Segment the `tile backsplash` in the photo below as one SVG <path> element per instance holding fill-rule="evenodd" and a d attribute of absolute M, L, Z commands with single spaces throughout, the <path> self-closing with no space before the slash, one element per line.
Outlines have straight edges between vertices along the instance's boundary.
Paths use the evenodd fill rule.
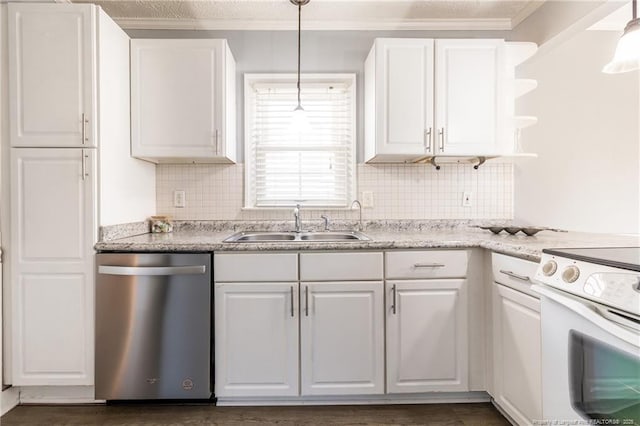
<path fill-rule="evenodd" d="M 513 218 L 513 165 L 504 163 L 486 163 L 477 170 L 468 164 L 445 164 L 439 171 L 430 165 L 418 164 L 382 164 L 378 165 L 358 164 L 357 169 L 358 191 L 360 200 L 363 191 L 373 191 L 374 207 L 362 209 L 363 219 L 488 219 L 507 220 Z M 170 215 L 179 220 L 288 220 L 292 218 L 292 209 L 244 209 L 244 164 L 228 165 L 186 164 L 182 165 L 158 165 L 156 170 L 157 184 L 157 214 Z M 357 219 L 357 211 L 343 210 L 319 210 L 303 209 L 303 219 L 315 219 L 325 212 L 333 219 Z M 173 208 L 173 194 L 174 190 L 184 190 L 186 194 L 186 206 L 182 208 Z M 463 192 L 470 192 L 472 196 L 472 207 L 462 207 Z"/>

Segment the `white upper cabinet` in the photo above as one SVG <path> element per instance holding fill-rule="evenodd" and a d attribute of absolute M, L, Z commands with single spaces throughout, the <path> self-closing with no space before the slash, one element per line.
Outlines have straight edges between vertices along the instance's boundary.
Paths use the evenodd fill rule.
<path fill-rule="evenodd" d="M 207 163 L 222 162 L 231 163 L 236 161 L 235 112 L 235 61 L 225 40 L 205 39 L 199 40 L 133 39 L 131 43 L 131 81 L 132 155 L 138 158 L 167 163 L 198 162 Z"/>
<path fill-rule="evenodd" d="M 365 63 L 365 115 L 366 119 L 365 134 L 365 160 L 373 159 L 400 160 L 421 156 L 429 153 L 433 138 L 434 68 L 434 41 L 430 39 L 377 39 Z"/>
<path fill-rule="evenodd" d="M 437 40 L 435 44 L 436 48 L 436 81 L 435 85 L 436 97 L 436 143 L 435 155 L 468 155 L 495 154 L 500 140 L 503 136 L 504 96 L 502 92 L 504 63 L 503 40 L 479 40 Z"/>
<path fill-rule="evenodd" d="M 410 162 L 434 156 L 483 156 L 503 153 L 506 135 L 510 134 L 505 126 L 507 97 L 504 92 L 506 64 L 503 39 L 466 39 L 444 40 L 422 39 L 377 39 L 365 63 L 364 81 L 365 89 L 365 150 L 364 161 L 369 162 Z"/>
<path fill-rule="evenodd" d="M 92 5 L 65 5 L 64 9 L 57 4 L 20 4 L 10 3 L 8 26 L 9 48 L 9 79 L 10 139 L 13 147 L 96 147 L 94 112 L 93 108 L 95 93 L 95 30 L 96 8 Z"/>

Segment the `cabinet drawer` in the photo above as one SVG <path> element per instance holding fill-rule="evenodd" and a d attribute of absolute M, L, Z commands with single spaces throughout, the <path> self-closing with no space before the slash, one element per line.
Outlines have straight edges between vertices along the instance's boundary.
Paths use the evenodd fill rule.
<path fill-rule="evenodd" d="M 534 275 L 539 263 L 537 263 L 514 257 L 495 253 L 492 253 L 492 270 L 493 280 L 498 283 L 512 288 L 539 299 L 538 295 L 530 290 L 531 280 Z"/>
<path fill-rule="evenodd" d="M 386 279 L 410 279 L 433 278 L 459 278 L 466 277 L 468 258 L 469 254 L 467 250 L 435 250 L 431 251 L 398 251 L 386 252 Z"/>
<path fill-rule="evenodd" d="M 234 253 L 214 253 L 214 280 L 217 282 L 271 282 L 280 281 L 289 282 L 298 280 L 297 257 L 297 253 L 244 253 L 240 254 Z"/>
<path fill-rule="evenodd" d="M 334 281 L 357 280 L 381 280 L 383 276 L 383 255 L 381 252 L 347 253 L 300 253 L 300 265 L 301 281 Z"/>

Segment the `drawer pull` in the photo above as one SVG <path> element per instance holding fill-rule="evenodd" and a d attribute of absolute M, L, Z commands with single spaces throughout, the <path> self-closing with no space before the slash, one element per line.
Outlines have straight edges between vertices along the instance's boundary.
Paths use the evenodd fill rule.
<path fill-rule="evenodd" d="M 415 268 L 441 268 L 446 266 L 444 264 L 434 263 L 417 263 L 412 266 Z"/>
<path fill-rule="evenodd" d="M 515 273 L 511 271 L 504 270 L 500 270 L 499 272 L 516 279 L 529 282 L 530 281 L 530 277 L 528 276 L 520 275 Z"/>

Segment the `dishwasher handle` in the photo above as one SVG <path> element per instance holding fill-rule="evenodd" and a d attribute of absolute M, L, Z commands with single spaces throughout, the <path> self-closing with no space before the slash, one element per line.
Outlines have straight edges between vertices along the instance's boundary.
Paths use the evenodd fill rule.
<path fill-rule="evenodd" d="M 206 265 L 178 266 L 156 267 L 140 267 L 118 266 L 111 266 L 102 265 L 98 267 L 98 274 L 131 276 L 158 276 L 181 275 L 201 275 L 206 273 Z"/>

